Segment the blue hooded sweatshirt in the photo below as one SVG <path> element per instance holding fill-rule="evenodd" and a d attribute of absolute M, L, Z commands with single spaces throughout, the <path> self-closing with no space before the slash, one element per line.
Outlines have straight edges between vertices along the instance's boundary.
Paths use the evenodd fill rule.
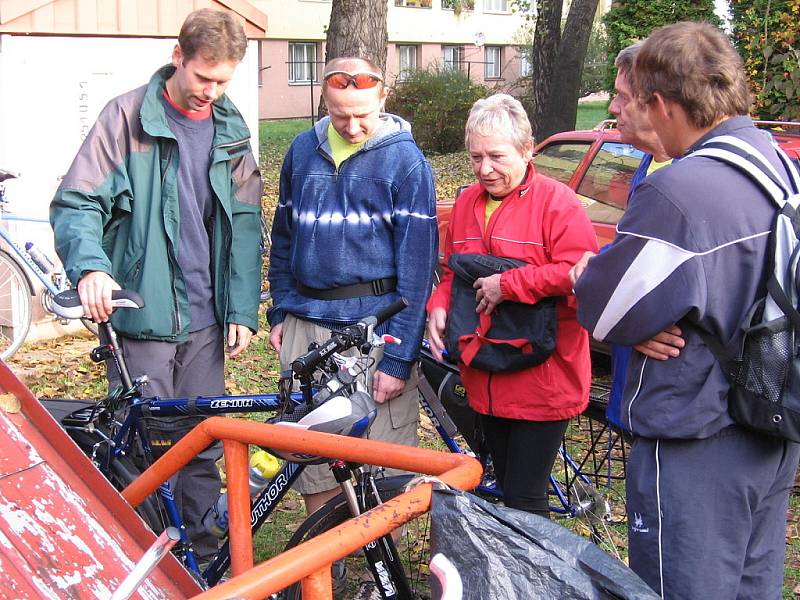
<path fill-rule="evenodd" d="M 273 306 L 267 316 L 273 328 L 288 313 L 331 329 L 337 329 L 377 312 L 402 296 L 411 304 L 378 330 L 401 338 L 402 344 L 386 348 L 379 370 L 393 376 L 407 380 L 419 352 L 425 319 L 425 303 L 430 292 L 438 247 L 434 183 L 430 166 L 414 141 L 407 122 L 394 115 L 382 114 L 380 126 L 356 153 L 335 167 L 327 134 L 330 119 L 326 117 L 294 140 L 284 160 L 280 181 L 280 197 L 273 224 L 269 276 Z M 340 300 L 320 300 L 306 297 L 297 291 L 297 283 L 313 288 L 326 289 L 392 277 L 397 278 L 396 291 L 379 296 L 364 296 Z"/>

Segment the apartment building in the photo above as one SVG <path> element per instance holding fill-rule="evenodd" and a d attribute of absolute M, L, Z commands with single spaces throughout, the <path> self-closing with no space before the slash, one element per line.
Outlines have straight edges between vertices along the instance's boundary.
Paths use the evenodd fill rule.
<path fill-rule="evenodd" d="M 388 19 L 387 81 L 392 84 L 403 79 L 410 71 L 436 63 L 447 68 L 460 69 L 477 82 L 500 86 L 512 83 L 529 68 L 515 48 L 518 32 L 524 24 L 524 16 L 512 11 L 512 0 L 466 0 L 464 9 L 456 13 L 452 0 L 389 0 Z M 251 0 L 252 4 L 270 16 L 270 25 L 259 47 L 259 118 L 264 119 L 310 117 L 318 107 L 322 69 L 325 58 L 325 32 L 329 22 L 331 0 Z"/>

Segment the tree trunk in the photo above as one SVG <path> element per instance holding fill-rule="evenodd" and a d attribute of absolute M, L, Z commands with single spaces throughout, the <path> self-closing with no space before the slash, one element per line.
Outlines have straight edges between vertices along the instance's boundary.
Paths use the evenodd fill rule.
<path fill-rule="evenodd" d="M 333 0 L 326 42 L 325 62 L 343 56 L 351 56 L 365 58 L 377 64 L 381 69 L 385 69 L 388 41 L 387 24 L 388 0 Z M 320 98 L 319 116 L 327 115 L 324 99 Z"/>
<path fill-rule="evenodd" d="M 552 80 L 550 94 L 543 112 L 544 118 L 536 129 L 537 141 L 541 141 L 553 133 L 575 129 L 577 105 L 584 62 L 592 29 L 593 18 L 597 8 L 598 0 L 573 0 L 555 61 L 553 71 L 556 75 Z"/>
<path fill-rule="evenodd" d="M 561 30 L 562 0 L 541 0 L 535 28 L 531 65 L 532 97 L 532 103 L 529 115 L 535 139 L 540 139 L 540 129 L 544 124 L 544 118 L 548 99 L 550 95 L 554 65 L 561 38 Z"/>

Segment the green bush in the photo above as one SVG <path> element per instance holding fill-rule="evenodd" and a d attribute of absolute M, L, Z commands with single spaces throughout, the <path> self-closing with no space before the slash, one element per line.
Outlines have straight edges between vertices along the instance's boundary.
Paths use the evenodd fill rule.
<path fill-rule="evenodd" d="M 743 58 L 745 68 L 755 95 L 754 116 L 770 120 L 800 120 L 800 54 L 797 47 L 800 42 L 800 0 L 786 0 L 773 6 L 768 0 L 733 0 L 731 4 L 733 16 L 733 34 L 736 46 Z"/>
<path fill-rule="evenodd" d="M 606 87 L 607 91 L 613 91 L 616 72 L 614 61 L 620 50 L 627 46 L 645 38 L 655 29 L 661 26 L 681 21 L 707 21 L 717 26 L 721 26 L 720 20 L 714 13 L 714 0 L 613 0 L 610 10 L 604 15 L 603 20 L 608 38 Z"/>
<path fill-rule="evenodd" d="M 487 88 L 472 81 L 464 73 L 434 65 L 424 70 L 418 70 L 409 74 L 407 79 L 397 83 L 387 102 L 387 111 L 401 116 L 411 122 L 414 137 L 421 149 L 427 153 L 448 153 L 463 149 L 465 124 L 470 109 L 476 100 L 486 96 L 490 93 Z"/>

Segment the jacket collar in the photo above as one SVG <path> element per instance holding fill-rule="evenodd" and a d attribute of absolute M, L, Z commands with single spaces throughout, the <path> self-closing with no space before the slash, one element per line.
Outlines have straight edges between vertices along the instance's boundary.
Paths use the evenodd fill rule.
<path fill-rule="evenodd" d="M 748 116 L 735 116 L 725 120 L 704 135 L 693 144 L 686 152 L 684 156 L 696 150 L 711 138 L 722 135 L 726 135 L 740 129 L 753 127 L 753 120 Z"/>
<path fill-rule="evenodd" d="M 173 138 L 175 137 L 168 125 L 162 98 L 166 80 L 175 72 L 175 67 L 169 63 L 156 71 L 149 81 L 140 111 L 140 116 L 144 130 L 151 136 Z M 214 145 L 218 145 L 250 138 L 250 133 L 240 113 L 226 95 L 224 94 L 212 104 L 212 112 L 215 130 Z"/>
<path fill-rule="evenodd" d="M 533 187 L 536 173 L 532 163 L 530 163 L 527 169 L 525 177 L 521 183 L 503 198 L 504 201 L 519 197 L 524 197 L 529 193 Z M 490 200 L 490 194 L 482 187 L 483 193 L 480 195 L 486 200 Z"/>
<path fill-rule="evenodd" d="M 388 113 L 381 113 L 380 118 L 381 122 L 378 128 L 372 136 L 366 140 L 360 151 L 366 151 L 377 147 L 386 143 L 392 143 L 406 136 L 411 137 L 411 126 L 409 122 L 398 116 Z M 330 122 L 330 117 L 326 116 L 318 121 L 314 126 L 314 132 L 318 142 L 317 147 L 328 156 L 332 156 L 332 153 L 328 136 L 328 126 Z"/>

